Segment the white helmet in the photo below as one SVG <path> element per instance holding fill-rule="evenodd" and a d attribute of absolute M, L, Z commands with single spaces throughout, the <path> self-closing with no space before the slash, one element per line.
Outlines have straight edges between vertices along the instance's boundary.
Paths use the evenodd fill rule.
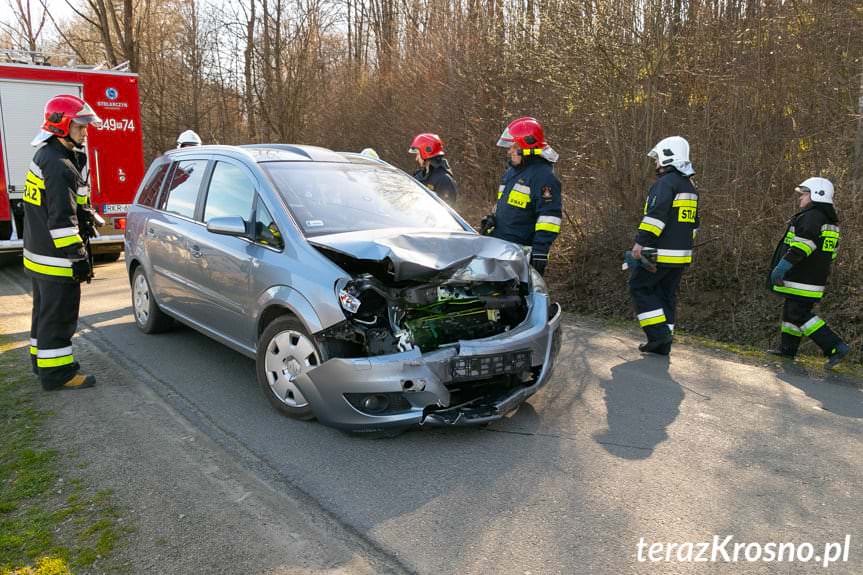
<path fill-rule="evenodd" d="M 825 178 L 819 177 L 810 177 L 796 187 L 795 191 L 802 194 L 809 193 L 813 202 L 831 204 L 833 204 L 834 188 L 833 184 Z"/>
<path fill-rule="evenodd" d="M 192 130 L 186 130 L 179 135 L 177 139 L 177 148 L 181 148 L 189 146 L 198 146 L 202 145 L 202 141 L 198 134 Z"/>
<path fill-rule="evenodd" d="M 374 159 L 380 159 L 378 153 L 372 148 L 366 148 L 361 151 L 361 155 Z"/>
<path fill-rule="evenodd" d="M 687 140 L 679 136 L 671 136 L 663 139 L 654 146 L 647 155 L 656 161 L 660 167 L 672 166 L 682 173 L 688 176 L 694 174 L 689 155 L 690 148 Z"/>

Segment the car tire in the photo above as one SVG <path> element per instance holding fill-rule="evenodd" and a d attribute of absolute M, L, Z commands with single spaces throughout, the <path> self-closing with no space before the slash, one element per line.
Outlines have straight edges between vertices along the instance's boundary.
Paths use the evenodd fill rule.
<path fill-rule="evenodd" d="M 283 316 L 274 320 L 266 327 L 258 340 L 256 358 L 256 372 L 258 382 L 269 401 L 279 412 L 294 419 L 303 420 L 310 420 L 315 417 L 310 404 L 294 382 L 294 378 L 326 361 L 324 355 L 314 339 L 306 330 L 302 323 L 295 316 Z"/>
<path fill-rule="evenodd" d="M 143 267 L 139 266 L 135 269 L 132 279 L 132 302 L 133 314 L 136 324 L 141 331 L 148 334 L 154 334 L 169 330 L 173 324 L 173 319 L 160 309 L 154 298 Z"/>

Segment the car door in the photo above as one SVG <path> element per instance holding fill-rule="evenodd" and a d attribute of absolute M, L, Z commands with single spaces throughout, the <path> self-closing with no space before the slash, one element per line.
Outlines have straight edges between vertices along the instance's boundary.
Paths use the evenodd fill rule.
<path fill-rule="evenodd" d="M 195 290 L 197 302 L 194 319 L 223 338 L 245 345 L 250 336 L 246 332 L 251 311 L 250 292 L 251 249 L 252 245 L 251 234 L 253 205 L 257 187 L 253 174 L 242 162 L 226 157 L 215 157 L 201 208 L 201 225 L 191 231 L 188 237 L 190 251 L 195 259 L 191 284 Z M 222 217 L 241 217 L 250 233 L 245 238 L 218 234 L 206 230 L 206 224 L 212 219 Z"/>
<path fill-rule="evenodd" d="M 207 158 L 179 159 L 173 163 L 169 178 L 159 199 L 157 210 L 148 218 L 144 232 L 152 272 L 151 283 L 160 305 L 182 316 L 188 317 L 192 314 L 196 297 L 192 282 L 193 272 L 197 263 L 189 249 L 188 236 L 199 224 L 194 219 L 208 165 Z"/>

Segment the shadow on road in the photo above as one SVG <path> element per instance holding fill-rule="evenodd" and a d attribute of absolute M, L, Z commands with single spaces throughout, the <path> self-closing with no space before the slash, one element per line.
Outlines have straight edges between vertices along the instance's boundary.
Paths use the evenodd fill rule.
<path fill-rule="evenodd" d="M 651 457 L 656 447 L 668 438 L 667 429 L 678 417 L 684 394 L 682 387 L 669 375 L 669 358 L 657 356 L 647 356 L 617 365 L 611 369 L 612 378 L 601 382 L 607 409 L 607 430 L 593 436 L 611 455 L 625 459 L 643 460 Z"/>
<path fill-rule="evenodd" d="M 814 379 L 803 367 L 792 364 L 782 366 L 777 378 L 803 391 L 806 395 L 820 403 L 823 410 L 840 416 L 859 419 L 863 418 L 863 392 L 854 389 L 858 386 L 839 377 L 830 377 L 826 380 Z"/>

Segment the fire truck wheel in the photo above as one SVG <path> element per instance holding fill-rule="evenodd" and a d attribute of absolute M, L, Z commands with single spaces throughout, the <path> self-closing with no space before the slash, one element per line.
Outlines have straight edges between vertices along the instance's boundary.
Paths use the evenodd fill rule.
<path fill-rule="evenodd" d="M 19 253 L 7 253 L 3 254 L 0 254 L 0 267 L 18 265 L 20 265 L 22 261 L 22 255 Z"/>
<path fill-rule="evenodd" d="M 118 261 L 120 257 L 122 252 L 116 252 L 112 253 L 106 253 L 98 254 L 94 255 L 94 260 L 98 263 L 112 263 Z"/>
<path fill-rule="evenodd" d="M 147 278 L 143 268 L 139 266 L 134 272 L 132 280 L 132 299 L 135 321 L 139 329 L 145 333 L 152 334 L 166 331 L 172 327 L 173 319 L 162 312 L 154 298 Z"/>

